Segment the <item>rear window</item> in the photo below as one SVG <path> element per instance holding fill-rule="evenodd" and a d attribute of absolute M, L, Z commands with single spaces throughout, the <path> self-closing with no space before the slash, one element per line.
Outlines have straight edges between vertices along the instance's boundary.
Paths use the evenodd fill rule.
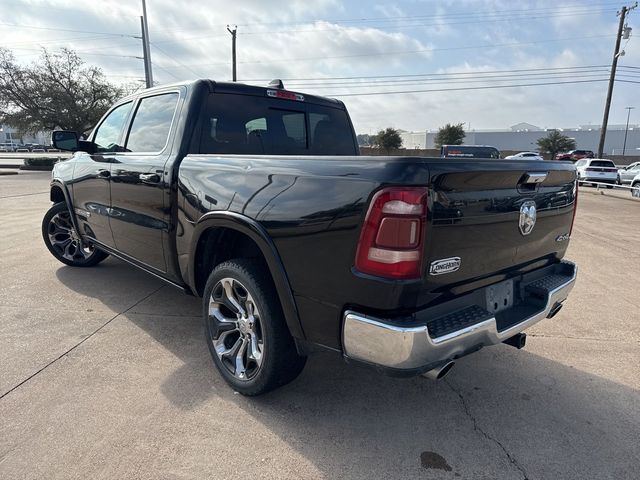
<path fill-rule="evenodd" d="M 598 160 L 596 161 L 592 161 L 589 166 L 596 167 L 615 167 L 615 165 L 612 161 Z"/>
<path fill-rule="evenodd" d="M 495 147 L 467 146 L 462 145 L 458 146 L 442 146 L 442 156 L 448 158 L 493 158 L 497 159 L 500 158 L 500 153 Z"/>
<path fill-rule="evenodd" d="M 217 93 L 210 96 L 203 120 L 203 125 L 200 143 L 200 154 L 250 154 L 301 155 L 353 155 L 357 153 L 350 123 L 345 110 L 291 100 L 246 95 Z"/>

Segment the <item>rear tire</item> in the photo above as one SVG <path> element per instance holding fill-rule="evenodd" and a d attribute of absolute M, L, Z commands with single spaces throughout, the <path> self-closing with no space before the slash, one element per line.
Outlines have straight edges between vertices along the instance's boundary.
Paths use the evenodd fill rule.
<path fill-rule="evenodd" d="M 299 356 L 285 321 L 279 299 L 270 276 L 265 267 L 257 261 L 248 259 L 234 259 L 218 265 L 211 273 L 205 287 L 203 298 L 203 314 L 205 325 L 206 340 L 215 365 L 227 383 L 236 391 L 247 396 L 260 395 L 291 382 L 302 372 L 307 358 Z"/>
<path fill-rule="evenodd" d="M 108 257 L 108 254 L 94 246 L 83 243 L 73 226 L 68 208 L 65 202 L 61 202 L 55 204 L 48 210 L 43 219 L 42 224 L 42 234 L 45 245 L 53 256 L 61 262 L 67 265 L 77 267 L 90 267 L 96 265 Z"/>

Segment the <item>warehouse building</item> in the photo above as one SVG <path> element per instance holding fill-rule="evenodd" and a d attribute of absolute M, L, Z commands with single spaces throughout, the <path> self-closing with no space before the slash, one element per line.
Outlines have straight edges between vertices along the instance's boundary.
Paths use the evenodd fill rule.
<path fill-rule="evenodd" d="M 470 145 L 491 145 L 502 151 L 524 151 L 537 149 L 537 140 L 547 135 L 548 131 L 553 129 L 544 129 L 528 123 L 519 123 L 507 129 L 475 129 L 466 132 L 464 143 Z M 558 128 L 563 134 L 575 140 L 578 149 L 597 151 L 600 137 L 600 127 L 596 125 L 583 125 L 579 127 L 565 128 Z M 426 149 L 435 148 L 434 140 L 438 130 L 429 130 L 422 132 L 416 132 L 400 131 L 405 149 Z M 626 125 L 621 125 L 608 125 L 604 152 L 608 155 L 622 155 Z M 627 130 L 626 149 L 626 155 L 640 155 L 640 124 L 630 125 Z"/>

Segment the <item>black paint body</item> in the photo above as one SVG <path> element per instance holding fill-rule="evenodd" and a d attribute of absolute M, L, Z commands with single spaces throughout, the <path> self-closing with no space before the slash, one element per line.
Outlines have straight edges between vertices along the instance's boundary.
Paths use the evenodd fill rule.
<path fill-rule="evenodd" d="M 52 187 L 68 192 L 83 236 L 105 249 L 197 295 L 201 289 L 195 271 L 202 252 L 200 239 L 211 229 L 231 229 L 249 237 L 262 253 L 274 279 L 290 330 L 296 338 L 340 351 L 342 314 L 347 308 L 388 318 L 412 313 L 491 283 L 560 261 L 569 243 L 556 240 L 570 231 L 575 201 L 575 167 L 569 162 L 553 162 L 405 157 L 228 155 L 200 154 L 198 148 L 203 122 L 202 109 L 210 97 L 222 92 L 265 97 L 266 88 L 198 81 L 190 84 L 156 89 L 152 92 L 177 91 L 181 94 L 166 149 L 159 154 L 143 155 L 125 152 L 99 156 L 80 153 L 56 166 Z M 420 280 L 396 281 L 363 275 L 353 268 L 357 244 L 370 199 L 379 188 L 394 185 L 428 186 L 429 192 L 422 275 Z M 536 201 L 538 220 L 531 234 L 523 237 L 518 228 L 520 205 L 527 200 Z M 431 261 L 457 256 L 463 259 L 459 271 L 439 276 L 428 275 Z M 546 181 L 533 188 L 519 183 L 526 172 L 548 172 Z M 305 102 L 345 109 L 339 101 L 305 96 Z M 295 100 L 279 100 L 285 105 L 300 106 Z"/>

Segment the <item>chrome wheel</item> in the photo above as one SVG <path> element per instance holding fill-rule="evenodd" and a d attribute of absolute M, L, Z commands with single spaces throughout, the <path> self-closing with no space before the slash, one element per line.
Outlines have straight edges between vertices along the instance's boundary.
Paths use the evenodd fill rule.
<path fill-rule="evenodd" d="M 95 247 L 84 244 L 75 230 L 71 222 L 70 216 L 68 212 L 59 212 L 52 217 L 47 228 L 48 237 L 52 248 L 58 252 L 61 257 L 73 262 L 81 262 L 88 259 L 95 251 Z"/>
<path fill-rule="evenodd" d="M 248 381 L 255 377 L 262 366 L 264 345 L 263 331 L 259 312 L 254 300 L 246 288 L 238 281 L 232 278 L 226 277 L 217 282 L 213 289 L 209 300 L 208 315 L 208 328 L 210 337 L 218 359 L 223 367 L 236 378 L 243 381 Z"/>
<path fill-rule="evenodd" d="M 633 197 L 640 198 L 640 184 L 635 184 L 634 186 L 633 184 L 632 195 Z"/>

